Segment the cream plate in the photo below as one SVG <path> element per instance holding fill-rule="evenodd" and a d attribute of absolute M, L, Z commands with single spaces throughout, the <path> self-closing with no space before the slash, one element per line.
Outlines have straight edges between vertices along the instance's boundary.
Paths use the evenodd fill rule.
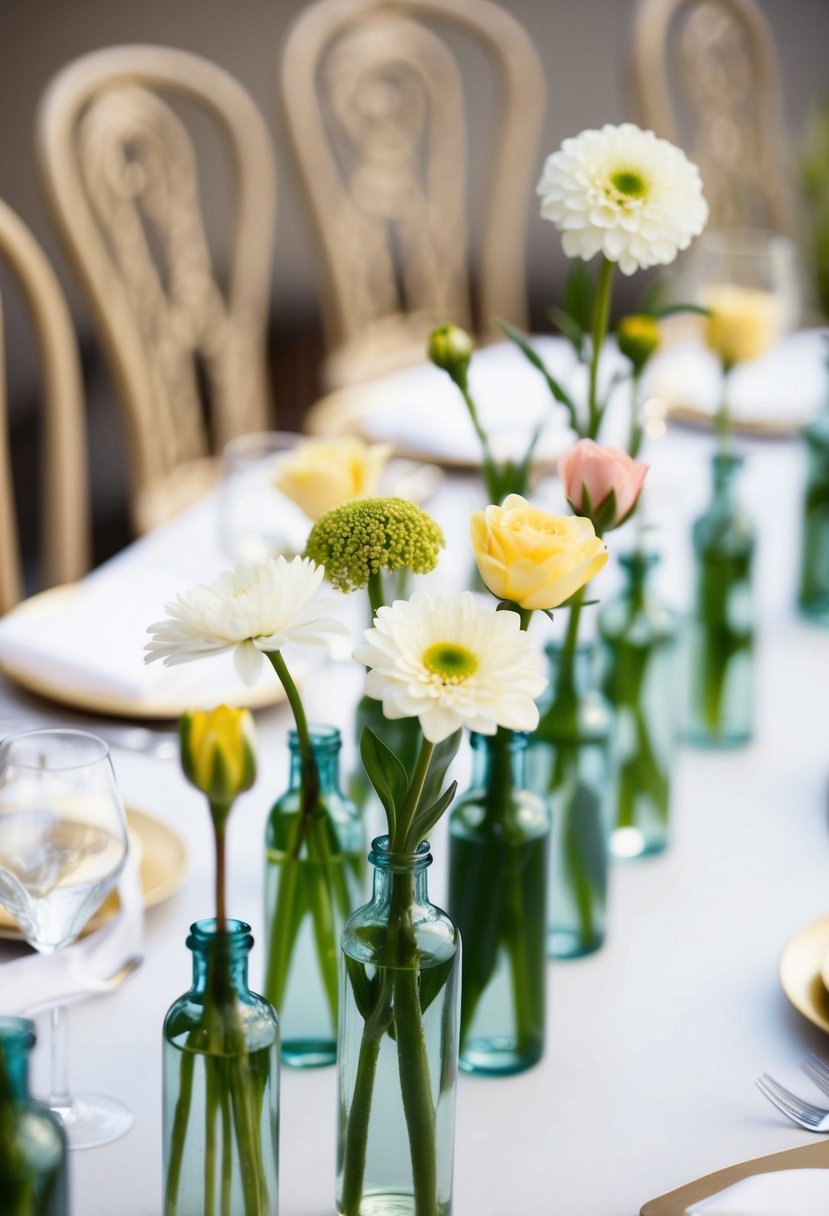
<path fill-rule="evenodd" d="M 25 690 L 60 704 L 98 714 L 136 719 L 174 719 L 193 708 L 195 697 L 127 697 L 111 693 L 103 694 L 77 687 L 69 679 L 47 678 L 40 672 L 33 672 L 24 663 L 18 664 L 8 658 L 0 660 L 0 671 Z M 21 602 L 6 616 L 25 617 L 33 621 L 48 616 L 82 594 L 81 584 L 68 584 L 43 591 Z M 239 708 L 258 709 L 270 706 L 283 699 L 284 694 L 279 680 L 275 678 L 248 688 L 239 682 L 238 691 L 234 690 L 232 703 Z"/>
<path fill-rule="evenodd" d="M 829 916 L 825 916 L 805 927 L 790 940 L 783 952 L 779 966 L 779 977 L 783 991 L 793 1006 L 805 1017 L 824 1031 L 829 1032 L 829 995 L 821 974 L 824 967 L 829 946 Z"/>
<path fill-rule="evenodd" d="M 145 908 L 155 906 L 170 897 L 183 883 L 187 869 L 187 854 L 185 844 L 178 835 L 165 824 L 145 813 L 128 807 L 126 813 L 131 846 L 140 858 L 140 876 Z M 86 927 L 85 932 L 93 931 L 119 910 L 117 893 L 111 893 Z M 0 938 L 22 941 L 23 935 L 17 925 L 4 909 L 0 907 Z"/>

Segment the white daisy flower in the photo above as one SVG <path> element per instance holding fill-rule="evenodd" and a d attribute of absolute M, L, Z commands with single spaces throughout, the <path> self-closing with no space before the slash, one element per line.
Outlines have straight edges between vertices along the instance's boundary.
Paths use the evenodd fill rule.
<path fill-rule="evenodd" d="M 509 611 L 495 611 L 482 607 L 468 591 L 454 596 L 416 592 L 410 600 L 379 608 L 373 628 L 366 631 L 367 645 L 356 648 L 353 658 L 369 667 L 364 690 L 368 696 L 382 701 L 383 714 L 390 719 L 418 716 L 425 739 L 436 744 L 464 726 L 476 732 L 491 735 L 500 727 L 527 732 L 536 728 L 539 716 L 534 700 L 548 683 L 540 673 L 541 659 L 532 651 L 527 633 L 520 630 L 519 615 Z"/>
<path fill-rule="evenodd" d="M 709 213 L 698 168 L 674 145 L 628 122 L 619 126 L 606 125 L 600 130 L 587 130 L 564 141 L 559 151 L 547 157 L 537 189 L 541 199 L 541 215 L 560 230 L 565 255 L 588 260 L 600 251 L 626 275 L 650 266 L 670 264 L 704 228 Z"/>
<path fill-rule="evenodd" d="M 180 594 L 164 607 L 169 617 L 148 627 L 153 639 L 145 646 L 145 663 L 161 659 L 167 667 L 233 649 L 236 668 L 245 683 L 252 683 L 260 671 L 264 653 L 280 650 L 288 643 L 323 645 L 330 634 L 349 635 L 346 625 L 326 615 L 334 601 L 330 598 L 313 600 L 324 576 L 324 569 L 308 559 L 296 557 L 289 561 L 282 556 L 262 562 L 239 563 L 232 572 L 225 572 L 210 586 L 200 586 Z"/>

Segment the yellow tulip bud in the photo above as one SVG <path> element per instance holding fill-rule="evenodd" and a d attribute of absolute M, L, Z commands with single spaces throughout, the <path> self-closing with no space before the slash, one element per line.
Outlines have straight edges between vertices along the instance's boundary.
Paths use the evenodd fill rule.
<path fill-rule="evenodd" d="M 447 324 L 435 329 L 431 335 L 428 347 L 428 356 L 437 367 L 447 372 L 456 384 L 465 385 L 468 368 L 474 348 L 472 340 L 468 333 L 458 326 Z"/>
<path fill-rule="evenodd" d="M 645 314 L 634 314 L 622 318 L 617 328 L 617 341 L 620 352 L 630 360 L 638 373 L 660 346 L 660 333 L 658 321 L 652 316 Z"/>
<path fill-rule="evenodd" d="M 355 436 L 332 441 L 309 440 L 299 444 L 291 454 L 280 461 L 273 480 L 276 487 L 299 506 L 311 520 L 316 520 L 329 511 L 353 499 L 369 497 L 376 494 L 381 473 L 392 452 L 391 444 L 367 444 Z"/>
<path fill-rule="evenodd" d="M 251 712 L 222 705 L 208 712 L 198 710 L 182 715 L 179 724 L 179 733 L 182 768 L 187 779 L 207 796 L 212 805 L 228 807 L 239 794 L 251 788 L 256 776 L 255 737 Z"/>
<path fill-rule="evenodd" d="M 710 287 L 705 293 L 703 303 L 710 313 L 705 321 L 704 336 L 705 343 L 720 359 L 728 369 L 736 363 L 757 358 L 772 344 L 781 329 L 781 314 L 780 305 L 773 292 L 719 283 Z"/>
<path fill-rule="evenodd" d="M 500 599 L 512 602 L 525 609 L 549 609 L 562 604 L 599 572 L 609 557 L 590 520 L 577 516 L 553 516 L 533 507 L 521 496 L 513 494 L 507 497 L 501 506 L 491 505 L 471 517 L 471 538 L 476 560 L 482 579 L 493 594 Z"/>

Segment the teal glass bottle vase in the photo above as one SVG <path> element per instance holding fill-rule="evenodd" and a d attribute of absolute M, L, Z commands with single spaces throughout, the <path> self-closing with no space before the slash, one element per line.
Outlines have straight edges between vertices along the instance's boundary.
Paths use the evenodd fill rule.
<path fill-rule="evenodd" d="M 44 1106 L 30 1098 L 28 1080 L 30 1052 L 35 1042 L 34 1026 L 28 1019 L 13 1017 L 0 1017 L 0 1202 L 0 1209 L 5 1216 L 68 1216 L 68 1193 L 65 1131 L 59 1118 Z"/>
<path fill-rule="evenodd" d="M 650 585 L 651 573 L 659 559 L 657 554 L 637 550 L 619 556 L 626 580 L 620 595 L 601 607 L 599 615 L 601 687 L 614 712 L 616 761 L 615 811 L 612 815 L 611 853 L 618 858 L 627 859 L 658 853 L 666 847 L 669 837 L 671 775 L 678 735 L 679 685 L 679 635 L 677 615 L 655 595 Z"/>
<path fill-rule="evenodd" d="M 755 542 L 753 526 L 737 505 L 737 483 L 743 457 L 729 452 L 718 452 L 712 457 L 713 493 L 709 507 L 694 524 L 692 533 L 695 567 L 695 595 L 689 627 L 688 648 L 689 670 L 689 703 L 686 728 L 687 740 L 698 747 L 733 748 L 749 742 L 753 732 L 753 664 L 754 636 L 752 571 Z"/>
<path fill-rule="evenodd" d="M 474 757 L 471 789 L 454 804 L 450 820 L 449 877 L 449 913 L 461 932 L 463 947 L 461 998 L 460 1067 L 466 1071 L 492 1075 L 515 1074 L 533 1066 L 543 1055 L 545 1028 L 547 873 L 551 819 L 548 801 L 528 789 L 525 771 L 528 735 L 500 730 L 493 736 L 471 735 Z"/>
<path fill-rule="evenodd" d="M 819 624 L 829 625 L 829 407 L 803 430 L 807 448 L 807 479 L 803 508 L 803 524 L 798 603 L 803 616 Z"/>
<path fill-rule="evenodd" d="M 449 1216 L 451 1205 L 460 995 L 460 937 L 450 918 L 428 900 L 427 869 L 432 859 L 426 842 L 413 854 L 391 853 L 385 836 L 374 840 L 369 858 L 375 869 L 371 902 L 357 910 L 347 923 L 342 940 L 343 984 L 338 1043 L 338 1129 L 336 1207 L 339 1216 Z"/>
<path fill-rule="evenodd" d="M 247 958 L 253 942 L 248 924 L 230 919 L 221 933 L 214 918 L 193 923 L 187 942 L 193 961 L 193 987 L 171 1005 L 164 1022 L 163 1073 L 163 1216 L 274 1216 L 277 1211 L 278 1163 L 279 1034 L 277 1016 L 268 1002 L 247 988 Z"/>
<path fill-rule="evenodd" d="M 613 716 L 607 701 L 594 684 L 593 647 L 581 644 L 573 654 L 554 642 L 545 647 L 550 667 L 550 696 L 531 742 L 528 760 L 529 786 L 548 798 L 552 815 L 549 874 L 547 952 L 553 958 L 581 957 L 600 948 L 606 937 L 610 826 L 615 797 L 613 785 Z"/>
<path fill-rule="evenodd" d="M 339 781 L 340 732 L 335 727 L 311 726 L 310 737 L 318 778 L 318 792 L 311 820 L 302 828 L 300 805 L 302 762 L 297 732 L 289 731 L 290 775 L 288 791 L 273 805 L 266 828 L 265 911 L 267 961 L 264 993 L 279 1013 L 283 1062 L 296 1067 L 314 1067 L 335 1063 L 339 991 L 339 946 L 345 921 L 362 899 L 365 844 L 363 825 L 355 805 L 342 794 Z"/>

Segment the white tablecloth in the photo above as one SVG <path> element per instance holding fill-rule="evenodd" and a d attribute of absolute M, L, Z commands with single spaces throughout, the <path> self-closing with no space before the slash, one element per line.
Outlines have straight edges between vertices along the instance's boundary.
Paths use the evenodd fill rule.
<path fill-rule="evenodd" d="M 549 965 L 548 1051 L 540 1067 L 510 1080 L 461 1076 L 457 1117 L 455 1213 L 466 1216 L 633 1216 L 646 1199 L 731 1162 L 803 1143 L 809 1138 L 777 1114 L 752 1085 L 763 1069 L 807 1091 L 795 1064 L 810 1049 L 829 1057 L 829 1041 L 790 1007 L 777 985 L 777 961 L 783 945 L 800 927 L 829 910 L 829 863 L 827 701 L 829 690 L 829 632 L 805 625 L 793 612 L 804 457 L 797 441 L 748 444 L 743 496 L 758 525 L 759 700 L 756 742 L 730 755 L 680 750 L 675 775 L 675 840 L 664 856 L 614 869 L 608 944 L 591 958 Z M 154 1216 L 160 1211 L 161 1024 L 167 1005 L 189 985 L 189 955 L 183 944 L 190 921 L 211 913 L 211 865 L 207 814 L 201 797 L 184 783 L 175 763 L 116 750 L 115 765 L 127 802 L 168 822 L 188 841 L 192 862 L 189 880 L 175 896 L 147 914 L 147 962 L 120 991 L 71 1010 L 71 1081 L 74 1088 L 117 1093 L 135 1109 L 135 1128 L 118 1144 L 72 1155 L 73 1211 L 82 1216 Z M 300 1073 L 282 1069 L 281 1216 L 322 1216 L 333 1211 L 335 1071 L 330 1069 Z M 653 448 L 649 514 L 662 520 L 660 587 L 677 608 L 686 604 L 689 585 L 689 523 L 708 497 L 710 437 L 677 429 Z M 255 985 L 262 962 L 261 835 L 269 803 L 286 782 L 285 707 L 259 714 L 261 773 L 257 786 L 236 806 L 230 828 L 231 911 L 252 922 L 258 942 L 250 964 Z M 213 552 L 215 502 L 210 500 L 118 559 L 126 584 L 139 577 L 147 554 L 186 543 Z M 458 545 L 447 559 L 462 582 L 472 562 L 463 541 L 468 511 L 482 493 L 474 481 L 450 480 L 432 507 Z M 360 677 L 347 665 L 308 684 L 309 713 L 348 728 Z M 0 717 L 31 713 L 33 703 L 5 683 L 0 690 Z M 439 902 L 444 892 L 444 824 L 434 835 L 433 897 Z M 44 1023 L 35 1066 L 36 1087 L 46 1089 L 48 1027 Z M 607 595 L 616 577 L 610 567 L 596 590 Z"/>

